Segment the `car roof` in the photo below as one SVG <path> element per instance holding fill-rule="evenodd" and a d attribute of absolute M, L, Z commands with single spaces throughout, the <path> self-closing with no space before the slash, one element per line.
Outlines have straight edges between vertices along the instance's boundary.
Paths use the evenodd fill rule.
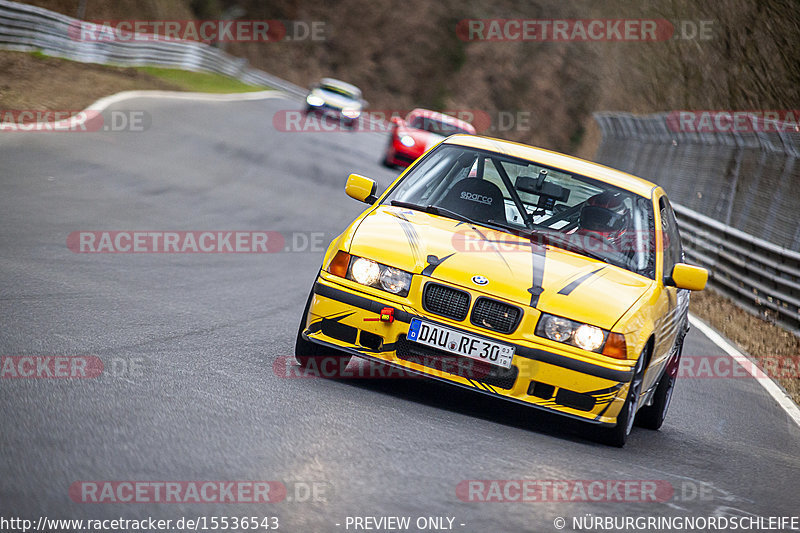
<path fill-rule="evenodd" d="M 421 108 L 416 108 L 410 112 L 407 118 L 411 118 L 419 116 L 428 119 L 438 120 L 444 123 L 458 126 L 466 130 L 474 130 L 474 127 L 469 123 L 456 117 L 439 112 Z"/>
<path fill-rule="evenodd" d="M 647 198 L 651 198 L 657 185 L 653 183 L 633 175 L 589 161 L 556 152 L 509 141 L 480 136 L 459 134 L 448 137 L 443 143 L 456 145 L 492 151 L 504 155 L 518 158 L 541 164 L 561 170 L 600 180 Z"/>
<path fill-rule="evenodd" d="M 355 95 L 361 95 L 360 89 L 354 85 L 343 81 L 332 78 L 322 78 L 320 81 L 320 85 L 324 85 L 339 88 Z"/>

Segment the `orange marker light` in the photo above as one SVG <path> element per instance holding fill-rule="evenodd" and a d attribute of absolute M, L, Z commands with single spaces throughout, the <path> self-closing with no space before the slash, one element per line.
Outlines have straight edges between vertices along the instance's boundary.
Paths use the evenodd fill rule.
<path fill-rule="evenodd" d="M 342 251 L 338 251 L 332 260 L 328 267 L 328 271 L 332 274 L 343 278 L 346 277 L 351 255 Z"/>
<path fill-rule="evenodd" d="M 606 341 L 602 354 L 617 359 L 627 359 L 627 348 L 624 335 L 617 333 L 610 333 Z"/>

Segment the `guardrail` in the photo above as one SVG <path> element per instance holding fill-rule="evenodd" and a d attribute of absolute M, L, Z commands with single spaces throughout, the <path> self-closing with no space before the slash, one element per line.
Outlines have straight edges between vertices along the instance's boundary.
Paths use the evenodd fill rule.
<path fill-rule="evenodd" d="M 675 203 L 676 216 L 688 261 L 708 268 L 710 272 L 709 284 L 714 289 L 726 295 L 743 307 L 800 335 L 800 254 L 772 244 L 730 227 Z"/>
<path fill-rule="evenodd" d="M 800 165 L 796 164 L 800 149 L 800 132 L 791 126 L 752 117 L 754 126 L 751 131 L 701 133 L 678 131 L 670 122 L 675 115 L 664 113 L 646 116 L 617 113 L 598 113 L 594 115 L 600 127 L 603 137 L 596 159 L 602 163 L 648 179 L 663 186 L 672 198 L 688 261 L 709 268 L 709 286 L 751 312 L 781 325 L 800 336 L 800 197 L 793 192 L 800 180 Z"/>
<path fill-rule="evenodd" d="M 74 38 L 75 32 L 81 23 L 78 19 L 34 6 L 6 0 L 0 0 L 0 49 L 20 51 L 41 51 L 49 55 L 81 62 L 128 66 L 141 66 L 145 65 L 171 67 L 185 70 L 211 72 L 232 77 L 251 85 L 264 85 L 273 87 L 295 97 L 303 97 L 308 91 L 296 85 L 260 70 L 249 67 L 245 59 L 235 57 L 204 43 L 187 41 L 86 41 Z"/>

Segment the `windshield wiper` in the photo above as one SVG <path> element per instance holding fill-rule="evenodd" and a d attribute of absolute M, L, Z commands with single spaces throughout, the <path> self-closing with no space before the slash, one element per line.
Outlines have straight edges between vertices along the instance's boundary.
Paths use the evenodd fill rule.
<path fill-rule="evenodd" d="M 406 208 L 444 216 L 472 224 L 482 224 L 458 213 L 433 205 L 422 205 L 395 200 L 391 200 L 391 205 L 394 206 Z"/>
<path fill-rule="evenodd" d="M 436 205 L 420 205 L 409 202 L 402 202 L 399 200 L 392 200 L 390 203 L 394 206 L 399 207 L 403 207 L 417 211 L 421 211 L 449 218 L 477 226 L 483 226 L 505 232 L 527 237 L 527 234 L 519 233 L 520 230 L 499 224 L 495 222 L 474 220 L 469 217 L 443 207 Z"/>
<path fill-rule="evenodd" d="M 499 223 L 487 221 L 477 221 L 453 211 L 434 205 L 423 205 L 391 199 L 390 204 L 393 206 L 406 208 L 443 216 L 475 225 L 479 225 L 489 227 L 497 230 L 515 235 L 531 240 L 538 234 L 538 231 L 532 230 L 525 228 L 512 227 Z"/>
<path fill-rule="evenodd" d="M 531 232 L 530 237 L 532 242 L 539 237 L 546 241 L 547 243 L 600 261 L 608 263 L 617 264 L 611 258 L 589 250 L 573 242 L 568 238 L 559 233 L 544 231 L 541 232 Z"/>

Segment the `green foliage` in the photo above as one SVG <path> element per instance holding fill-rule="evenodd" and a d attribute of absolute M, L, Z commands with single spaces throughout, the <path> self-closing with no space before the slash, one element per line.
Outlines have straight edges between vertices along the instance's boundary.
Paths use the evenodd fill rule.
<path fill-rule="evenodd" d="M 256 91 L 265 89 L 265 87 L 253 86 L 242 83 L 238 80 L 217 74 L 186 71 L 182 70 L 157 67 L 139 67 L 139 70 L 179 86 L 186 90 L 199 92 L 216 93 L 235 93 Z"/>

